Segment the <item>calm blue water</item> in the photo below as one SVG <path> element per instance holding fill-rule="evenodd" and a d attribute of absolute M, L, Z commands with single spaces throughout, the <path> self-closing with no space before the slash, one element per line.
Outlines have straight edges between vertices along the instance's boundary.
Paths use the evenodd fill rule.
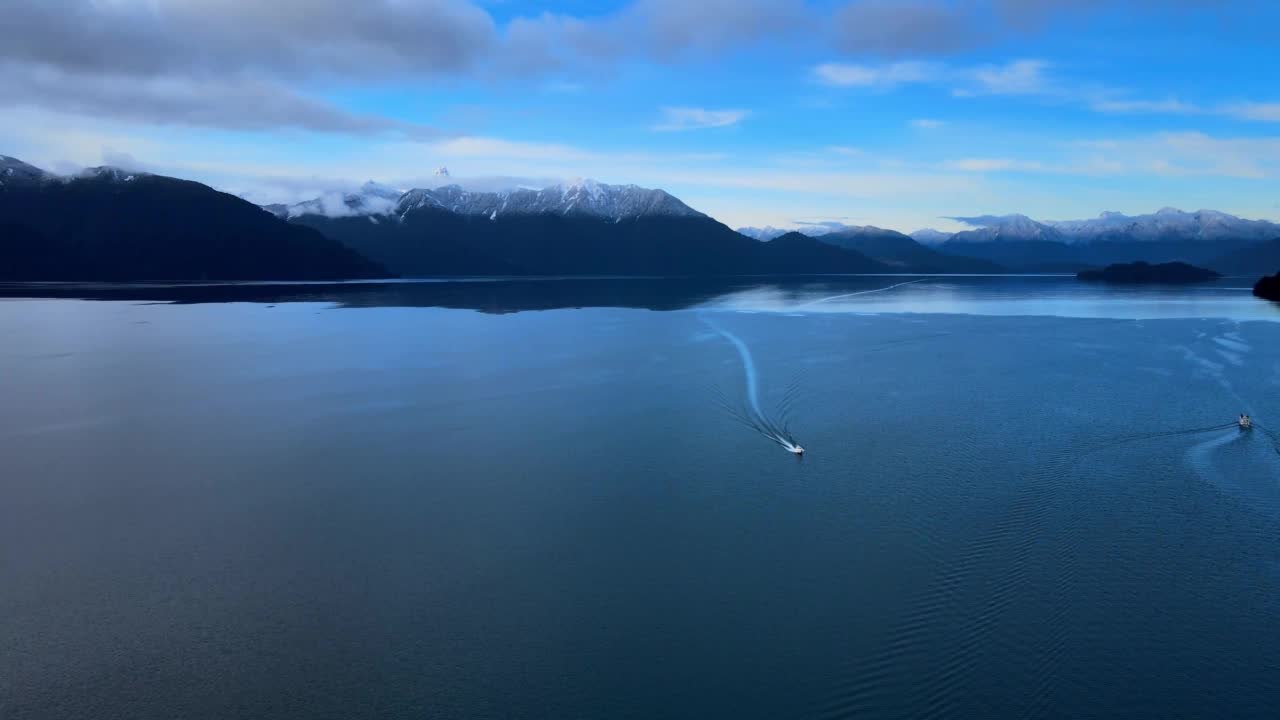
<path fill-rule="evenodd" d="M 1229 280 L 1204 289 L 1114 290 L 1061 278 L 931 278 L 877 278 L 760 281 L 606 280 L 216 287 L 0 286 L 0 407 L 0 718 L 585 718 L 1274 717 L 1280 690 L 1280 457 L 1268 431 L 1280 428 L 1280 311 Z M 741 339 L 756 370 L 760 407 L 809 450 L 801 461 L 734 420 L 748 399 L 742 355 L 716 328 Z M 1263 427 L 1248 433 L 1224 426 L 1244 411 Z"/>

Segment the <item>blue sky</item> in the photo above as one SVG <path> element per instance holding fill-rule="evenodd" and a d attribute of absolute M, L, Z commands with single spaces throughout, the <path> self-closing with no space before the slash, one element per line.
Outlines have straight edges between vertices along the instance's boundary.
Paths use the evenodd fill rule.
<path fill-rule="evenodd" d="M 478 188 L 545 184 L 577 177 L 663 188 L 732 226 L 831 220 L 904 229 L 956 227 L 942 216 L 1019 212 L 1046 219 L 1090 217 L 1104 210 L 1147 213 L 1164 206 L 1219 209 L 1254 218 L 1280 219 L 1280 88 L 1276 87 L 1278 3 L 1193 0 L 944 0 L 793 2 L 738 0 L 535 3 L 455 0 L 279 0 L 270 4 L 227 0 L 18 0 L 7 14 L 15 40 L 0 47 L 0 151 L 59 171 L 106 162 L 190 177 L 259 201 L 293 201 L 372 179 L 403 187 L 439 184 L 432 172 L 446 165 L 457 182 Z"/>

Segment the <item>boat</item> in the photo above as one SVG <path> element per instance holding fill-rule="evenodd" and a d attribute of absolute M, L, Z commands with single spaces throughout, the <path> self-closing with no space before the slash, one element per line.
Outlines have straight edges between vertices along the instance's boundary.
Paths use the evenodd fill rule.
<path fill-rule="evenodd" d="M 1241 430 L 1249 430 L 1252 426 L 1252 422 L 1250 416 L 1242 414 L 1238 420 L 1238 424 Z"/>

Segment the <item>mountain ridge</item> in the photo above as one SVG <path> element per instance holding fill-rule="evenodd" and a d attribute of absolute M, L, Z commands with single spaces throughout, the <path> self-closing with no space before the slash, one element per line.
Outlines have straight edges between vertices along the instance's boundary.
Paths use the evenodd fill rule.
<path fill-rule="evenodd" d="M 664 190 L 645 188 L 634 185 L 612 185 L 587 179 L 552 185 L 540 189 L 520 188 L 498 191 L 470 191 L 455 183 L 432 188 L 414 188 L 404 192 L 369 181 L 356 193 L 333 194 L 287 206 L 277 205 L 266 206 L 274 213 L 287 219 L 296 219 L 310 214 L 333 218 L 338 217 L 383 215 L 399 219 L 409 212 L 426 207 L 433 207 L 462 215 L 486 217 L 492 220 L 505 215 L 557 214 L 567 216 L 600 217 L 616 221 L 641 216 L 668 216 L 687 217 L 704 216 Z M 335 202 L 340 196 L 341 206 Z"/>
<path fill-rule="evenodd" d="M 391 275 L 383 268 L 317 232 L 280 221 L 250 202 L 196 182 L 107 166 L 93 168 L 68 176 L 58 176 L 5 156 L 0 167 L 0 278 L 21 281 L 163 281 L 314 280 L 384 278 Z"/>

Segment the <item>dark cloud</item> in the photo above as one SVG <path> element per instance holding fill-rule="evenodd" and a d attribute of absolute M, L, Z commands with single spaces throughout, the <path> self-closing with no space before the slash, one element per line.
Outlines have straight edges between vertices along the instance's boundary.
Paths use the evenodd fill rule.
<path fill-rule="evenodd" d="M 784 35 L 809 26 L 815 21 L 803 2 L 780 0 L 639 0 L 618 17 L 627 34 L 649 52 L 660 57 L 677 57 L 688 53 L 717 52 L 739 48 Z"/>
<path fill-rule="evenodd" d="M 1051 22 L 1073 18 L 1088 17 L 1091 11 L 1104 8 L 1115 10 L 1141 13 L 1158 12 L 1166 13 L 1202 9 L 1211 9 L 1218 15 L 1229 13 L 1272 0 L 993 0 L 994 10 L 1001 21 L 1014 30 L 1029 31 L 1041 30 Z"/>
<path fill-rule="evenodd" d="M 10 0 L 4 10 L 6 31 L 0 57 L 89 72 L 105 71 L 126 74 L 222 74 L 248 71 L 293 77 L 323 75 L 369 78 L 406 70 L 419 74 L 455 72 L 468 67 L 487 54 L 497 35 L 489 14 L 463 0 L 419 0 L 411 3 L 394 0 L 273 0 L 260 2 L 237 0 Z"/>
<path fill-rule="evenodd" d="M 579 77 L 603 76 L 619 60 L 638 59 L 667 62 L 755 47 L 762 41 L 786 37 L 817 23 L 805 4 L 789 0 L 639 0 L 613 14 L 589 20 L 550 13 L 512 20 L 506 27 L 490 68 L 499 73 L 513 73 L 519 76 L 548 72 L 559 73 L 570 72 Z"/>
<path fill-rule="evenodd" d="M 670 60 L 689 54 L 743 46 L 798 26 L 805 13 L 803 4 L 784 0 L 640 0 L 610 15 L 587 19 L 552 14 L 515 18 L 499 29 L 487 11 L 467 0 L 11 0 L 4 7 L 5 40 L 0 46 L 0 106 L 24 105 L 125 120 L 245 130 L 291 127 L 338 133 L 394 132 L 416 137 L 435 133 L 429 128 L 350 112 L 296 90 L 331 83 L 400 82 L 462 76 L 523 81 L 534 75 L 602 75 L 623 58 Z"/>
<path fill-rule="evenodd" d="M 286 128 L 353 134 L 391 133 L 416 138 L 435 138 L 444 134 L 433 128 L 379 117 L 356 114 L 294 92 L 279 84 L 240 78 L 197 79 L 171 76 L 145 77 L 115 74 L 91 74 L 64 71 L 53 67 L 8 63 L 0 65 L 0 105 L 42 108 L 69 113 L 150 123 L 222 128 L 237 130 L 263 130 Z"/>
<path fill-rule="evenodd" d="M 848 4 L 836 12 L 832 25 L 838 47 L 848 53 L 890 56 L 940 54 L 968 49 L 984 42 L 989 32 L 981 26 L 972 3 L 953 3 L 925 0 L 862 0 Z"/>
<path fill-rule="evenodd" d="M 465 0 L 367 0 L 363 2 L 337 0 L 9 0 L 4 9 L 5 40 L 0 45 L 0 106 L 32 106 L 88 115 L 154 123 L 246 130 L 292 128 L 341 133 L 391 132 L 413 137 L 438 135 L 432 128 L 350 112 L 292 89 L 307 84 L 335 81 L 360 82 L 406 76 L 427 77 L 468 71 L 490 53 L 498 38 L 489 14 Z"/>
<path fill-rule="evenodd" d="M 1035 34 L 1061 22 L 1085 23 L 1103 9 L 1125 13 L 1145 14 L 1211 8 L 1218 15 L 1262 0 L 850 0 L 835 11 L 830 27 L 837 48 L 849 54 L 893 57 L 939 55 L 961 52 Z"/>
<path fill-rule="evenodd" d="M 432 128 L 350 112 L 300 90 L 344 84 L 423 82 L 456 77 L 482 78 L 517 86 L 535 76 L 580 80 L 607 75 L 620 61 L 643 60 L 663 62 L 752 51 L 769 42 L 816 38 L 851 55 L 920 56 L 961 51 L 1015 33 L 1026 33 L 1061 14 L 1102 6 L 1102 0 L 852 0 L 832 10 L 824 3 L 795 0 L 636 0 L 612 13 L 586 18 L 547 13 L 513 19 L 501 26 L 474 0 L 6 0 L 0 14 L 5 32 L 0 48 L 0 107 L 22 105 L 135 121 L 237 129 L 299 128 L 338 133 L 396 133 L 416 137 L 433 135 Z M 1159 0 L 1131 0 L 1135 7 L 1157 8 Z M 1204 3 L 1210 0 L 1168 0 L 1178 5 Z"/>

